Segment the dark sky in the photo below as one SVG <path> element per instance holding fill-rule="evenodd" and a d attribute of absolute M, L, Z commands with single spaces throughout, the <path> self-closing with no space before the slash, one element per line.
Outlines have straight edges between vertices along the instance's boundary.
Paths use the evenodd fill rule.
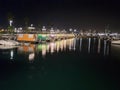
<path fill-rule="evenodd" d="M 27 17 L 29 18 L 29 24 L 32 23 L 37 26 L 42 26 L 44 25 L 49 27 L 51 26 L 61 28 L 61 29 L 66 28 L 89 29 L 88 28 L 99 30 L 103 30 L 109 23 L 109 28 L 113 31 L 119 31 L 120 27 L 120 4 L 119 0 L 0 0 L 0 26 L 2 26 L 4 27 L 8 25 L 8 23 L 7 19 L 8 13 L 12 13 L 12 14 L 14 17 L 14 25 L 18 27 L 19 26 L 25 25 L 24 22 L 24 18 Z"/>

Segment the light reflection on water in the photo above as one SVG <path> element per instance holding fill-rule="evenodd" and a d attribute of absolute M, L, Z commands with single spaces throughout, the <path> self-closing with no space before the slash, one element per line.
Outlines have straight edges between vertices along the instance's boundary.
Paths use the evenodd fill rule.
<path fill-rule="evenodd" d="M 35 53 L 30 53 L 29 56 L 29 61 L 33 61 L 35 56 Z"/>
<path fill-rule="evenodd" d="M 14 54 L 13 50 L 11 50 L 10 55 L 11 56 L 10 59 L 13 59 Z"/>
<path fill-rule="evenodd" d="M 94 38 L 87 38 L 89 39 L 79 38 L 80 39 L 76 38 L 72 38 L 74 39 L 69 39 L 63 40 L 52 42 L 40 44 L 32 44 L 19 46 L 17 49 L 17 54 L 24 54 L 26 55 L 27 53 L 29 61 L 33 61 L 34 60 L 36 55 L 34 54 L 39 53 L 41 53 L 42 57 L 45 58 L 47 54 L 51 54 L 51 55 L 55 53 L 62 52 L 66 51 L 66 50 L 70 52 L 71 51 L 79 51 L 79 53 L 85 52 L 87 54 L 94 53 L 94 52 L 98 54 L 102 54 L 102 52 L 104 56 L 109 55 L 110 51 L 109 48 L 110 50 L 110 44 L 105 40 L 98 39 Z M 16 50 L 9 49 L 11 50 L 10 53 L 10 59 L 13 59 L 15 54 L 16 54 L 15 51 Z"/>
<path fill-rule="evenodd" d="M 99 38 L 98 43 L 98 53 L 100 53 L 101 41 Z"/>
<path fill-rule="evenodd" d="M 89 38 L 88 45 L 88 53 L 90 53 L 91 42 L 91 38 Z"/>
<path fill-rule="evenodd" d="M 104 87 L 106 83 L 109 83 L 116 78 L 111 78 L 113 77 L 117 77 L 115 76 L 118 75 L 117 71 L 120 71 L 116 68 L 114 68 L 116 64 L 111 65 L 112 61 L 111 57 L 108 57 L 111 55 L 111 46 L 108 41 L 95 38 L 86 38 L 88 39 L 82 38 L 76 38 L 74 39 L 69 39 L 46 43 L 40 44 L 30 44 L 20 46 L 16 48 L 12 49 L 11 48 L 6 50 L 0 49 L 0 58 L 4 59 L 2 61 L 1 59 L 0 68 L 1 72 L 0 74 L 3 79 L 1 82 L 0 81 L 1 87 L 5 88 L 6 86 L 11 87 L 15 88 L 14 90 L 18 90 L 17 89 L 20 85 L 23 86 L 20 90 L 24 90 L 26 89 L 24 85 L 28 86 L 29 90 L 34 89 L 38 83 L 38 89 L 41 89 L 41 86 L 43 86 L 42 89 L 48 86 L 50 86 L 48 88 L 43 90 L 45 90 L 52 89 L 56 83 L 57 83 L 59 87 L 63 87 L 61 89 L 66 90 L 66 88 L 64 89 L 64 86 L 68 87 L 71 86 L 68 90 L 75 90 L 70 88 L 72 87 L 76 87 L 76 89 L 83 85 L 86 87 L 91 88 L 91 90 L 93 90 L 95 86 L 96 87 L 100 88 L 100 90 L 106 90 L 106 88 L 104 89 L 100 86 Z M 116 49 L 120 52 L 120 46 L 112 46 L 115 50 L 114 49 L 112 55 Z M 7 84 L 2 85 L 3 83 L 2 81 L 7 82 L 9 83 Z M 113 83 L 109 85 L 108 86 L 108 87 L 113 85 L 114 87 Z M 12 90 L 14 89 L 3 89 L 6 90 Z M 81 90 L 89 90 L 87 89 L 78 89 Z M 113 76 L 113 73 L 117 73 Z M 11 59 L 12 63 L 8 63 L 10 62 Z M 51 84 L 51 81 L 55 81 L 53 82 Z M 115 56 L 119 56 L 119 54 L 117 55 Z M 117 80 L 113 82 L 117 82 Z M 116 70 L 116 72 L 113 71 Z M 57 88 L 54 89 L 57 90 Z M 112 72 L 110 71 L 113 70 Z M 15 82 L 18 81 L 17 83 Z M 50 85 L 52 84 L 53 86 Z M 93 88 L 90 87 L 92 86 Z"/>
<path fill-rule="evenodd" d="M 80 53 L 82 49 L 82 38 L 80 38 Z"/>

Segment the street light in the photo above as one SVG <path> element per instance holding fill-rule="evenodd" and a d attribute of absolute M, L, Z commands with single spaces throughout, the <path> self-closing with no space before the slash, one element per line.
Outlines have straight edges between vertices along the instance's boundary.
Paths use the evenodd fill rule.
<path fill-rule="evenodd" d="M 43 26 L 42 31 L 42 32 L 46 32 L 46 30 L 45 26 Z"/>
<path fill-rule="evenodd" d="M 33 27 L 33 24 L 31 24 L 31 27 Z"/>
<path fill-rule="evenodd" d="M 72 28 L 70 28 L 69 30 L 71 33 L 72 29 Z"/>
<path fill-rule="evenodd" d="M 11 19 L 9 22 L 10 26 L 12 26 L 13 21 Z"/>
<path fill-rule="evenodd" d="M 50 30 L 50 33 L 54 33 L 54 29 L 52 27 Z"/>
<path fill-rule="evenodd" d="M 59 33 L 60 31 L 61 30 L 57 29 L 56 33 Z"/>
<path fill-rule="evenodd" d="M 74 33 L 75 32 L 78 30 L 74 29 Z"/>

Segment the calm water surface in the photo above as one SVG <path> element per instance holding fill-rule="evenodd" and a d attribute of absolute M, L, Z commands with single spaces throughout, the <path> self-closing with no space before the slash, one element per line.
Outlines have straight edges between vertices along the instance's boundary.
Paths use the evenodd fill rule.
<path fill-rule="evenodd" d="M 7 47 L 0 46 L 0 90 L 120 90 L 120 86 L 119 88 L 120 82 L 120 45 L 110 45 L 110 43 L 104 40 L 102 40 L 94 38 L 89 38 L 85 39 L 79 38 L 81 39 L 70 39 L 53 42 L 41 44 L 37 44 L 23 45 L 15 48 L 9 49 L 2 49 Z"/>

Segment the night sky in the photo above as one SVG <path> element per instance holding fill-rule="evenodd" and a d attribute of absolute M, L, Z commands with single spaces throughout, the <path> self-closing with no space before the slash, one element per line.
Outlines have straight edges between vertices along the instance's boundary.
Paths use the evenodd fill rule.
<path fill-rule="evenodd" d="M 99 31 L 102 30 L 102 32 L 109 23 L 109 29 L 112 31 L 119 31 L 120 29 L 120 4 L 119 0 L 0 0 L 0 27 L 6 27 L 8 26 L 8 22 L 7 18 L 9 13 L 11 13 L 14 17 L 14 26 L 18 27 L 23 26 L 25 26 L 24 18 L 26 18 L 26 16 L 29 20 L 29 24 L 33 24 L 36 26 L 40 26 L 42 27 L 44 25 L 49 28 L 51 26 L 55 28 L 66 29 L 73 28 L 86 30 L 89 29 L 95 29 Z"/>

